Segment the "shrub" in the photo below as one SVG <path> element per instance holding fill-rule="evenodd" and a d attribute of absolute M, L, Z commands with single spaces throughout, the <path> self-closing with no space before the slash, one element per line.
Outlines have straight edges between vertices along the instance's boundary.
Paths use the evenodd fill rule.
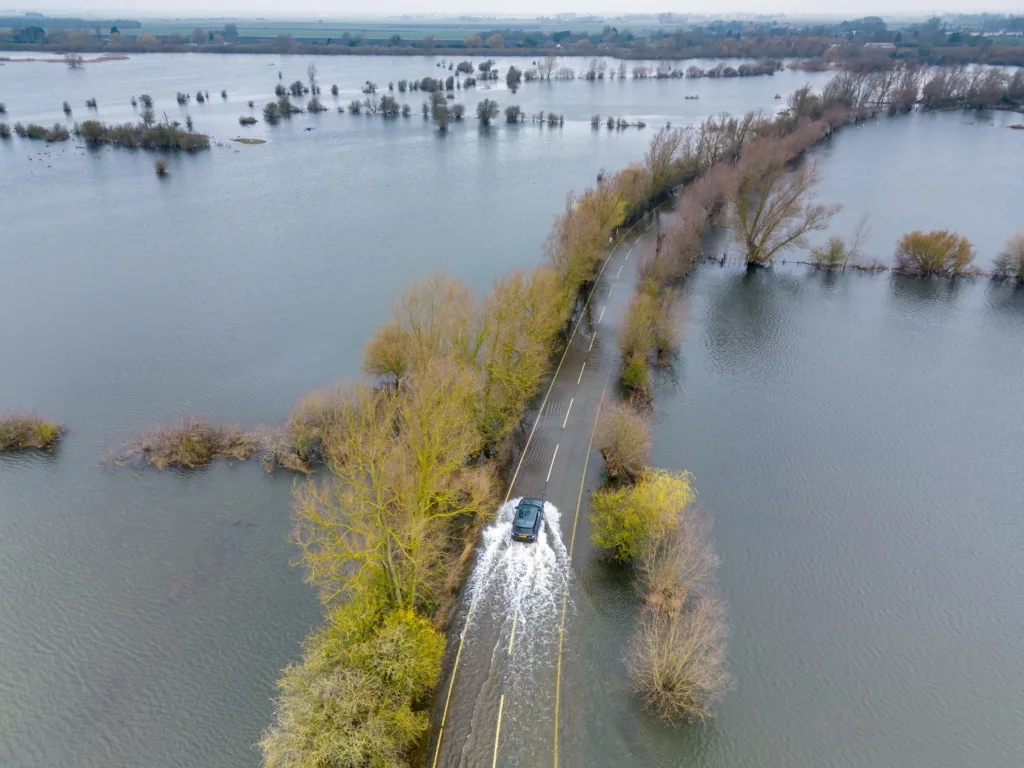
<path fill-rule="evenodd" d="M 362 104 L 359 100 L 352 100 L 349 105 L 348 109 L 350 113 L 354 114 L 358 114 L 361 112 Z"/>
<path fill-rule="evenodd" d="M 195 98 L 198 103 L 205 103 L 205 96 L 203 92 L 199 90 L 196 94 Z"/>
<path fill-rule="evenodd" d="M 289 449 L 287 455 L 276 461 L 280 466 L 300 471 L 309 471 L 313 464 L 323 462 L 327 457 L 328 446 L 343 424 L 343 418 L 350 406 L 352 392 L 338 385 L 316 391 L 299 399 L 289 414 L 285 427 Z"/>
<path fill-rule="evenodd" d="M 63 112 L 67 115 L 72 115 L 72 109 L 70 105 L 67 101 L 64 101 L 62 106 Z"/>
<path fill-rule="evenodd" d="M 439 677 L 445 638 L 427 621 L 406 610 L 384 615 L 355 602 L 332 611 L 326 627 L 306 641 L 303 661 L 286 668 L 278 685 L 280 694 L 276 701 L 274 723 L 266 730 L 260 743 L 266 768 L 303 768 L 310 765 L 395 768 L 408 765 L 408 755 L 427 732 L 430 694 Z"/>
<path fill-rule="evenodd" d="M 658 309 L 656 299 L 646 292 L 640 292 L 631 297 L 618 337 L 618 342 L 623 360 L 628 361 L 635 357 L 641 357 L 646 360 L 655 343 L 654 328 L 657 322 Z"/>
<path fill-rule="evenodd" d="M 661 539 L 671 530 L 679 514 L 695 497 L 689 472 L 674 473 L 659 469 L 644 470 L 633 486 L 610 487 L 599 490 L 592 495 L 591 521 L 593 526 L 592 540 L 598 546 L 608 551 L 611 558 L 618 562 L 631 562 L 654 540 Z"/>
<path fill-rule="evenodd" d="M 684 611 L 668 613 L 645 609 L 641 614 L 639 630 L 632 640 L 626 656 L 626 664 L 635 690 L 642 698 L 645 708 L 655 710 L 668 724 L 679 724 L 713 715 L 711 706 L 721 698 L 730 686 L 730 677 L 725 666 L 725 646 L 727 631 L 722 605 L 714 597 L 704 597 L 695 601 L 692 607 Z"/>
<path fill-rule="evenodd" d="M 51 448 L 66 430 L 64 426 L 56 423 L 46 421 L 34 414 L 7 413 L 0 415 L 0 452 L 8 452 L 31 448 L 47 449 Z"/>
<path fill-rule="evenodd" d="M 846 244 L 843 238 L 839 236 L 830 236 L 824 245 L 811 249 L 811 263 L 816 266 L 824 268 L 838 268 L 848 261 L 849 255 Z"/>
<path fill-rule="evenodd" d="M 646 356 L 637 354 L 625 360 L 621 375 L 621 385 L 634 396 L 646 400 L 650 395 L 649 389 L 650 379 L 649 368 Z"/>
<path fill-rule="evenodd" d="M 994 266 L 993 276 L 1002 279 L 1013 278 L 1019 283 L 1024 283 L 1024 233 L 1013 236 L 996 259 Z"/>
<path fill-rule="evenodd" d="M 489 125 L 491 121 L 497 118 L 500 111 L 498 103 L 493 100 L 485 98 L 478 103 L 476 109 L 477 118 L 483 125 Z"/>
<path fill-rule="evenodd" d="M 95 98 L 91 98 L 86 100 L 85 105 L 88 108 L 92 109 L 96 109 L 98 106 L 97 100 Z"/>
<path fill-rule="evenodd" d="M 313 96 L 307 103 L 307 112 L 316 113 L 327 111 L 327 107 L 323 105 L 317 97 Z"/>
<path fill-rule="evenodd" d="M 0 102 L 0 114 L 6 114 L 7 111 L 6 106 L 3 102 Z"/>
<path fill-rule="evenodd" d="M 256 118 L 252 116 L 243 116 L 238 119 L 241 126 L 249 126 L 254 124 L 258 122 Z"/>
<path fill-rule="evenodd" d="M 163 176 L 167 174 L 168 168 L 168 163 L 166 159 L 162 158 L 157 158 L 154 163 L 155 171 L 158 176 Z"/>
<path fill-rule="evenodd" d="M 600 115 L 593 115 L 591 119 L 591 128 L 598 129 L 600 125 L 601 119 Z"/>
<path fill-rule="evenodd" d="M 228 96 L 226 90 L 222 90 L 221 93 L 221 95 L 222 99 L 227 100 Z"/>
<path fill-rule="evenodd" d="M 674 524 L 664 536 L 650 539 L 639 551 L 634 563 L 636 587 L 647 605 L 661 611 L 676 612 L 682 610 L 691 595 L 708 593 L 713 584 L 714 573 L 719 563 L 719 559 L 712 545 L 709 522 L 700 515 L 692 503 L 680 510 Z"/>
<path fill-rule="evenodd" d="M 193 151 L 209 148 L 209 136 L 182 130 L 170 124 L 159 124 L 151 126 L 136 124 L 107 125 L 94 120 L 87 120 L 76 126 L 76 131 L 87 143 L 98 144 L 110 144 L 132 148 Z"/>
<path fill-rule="evenodd" d="M 895 254 L 897 270 L 908 274 L 949 276 L 962 274 L 974 259 L 975 252 L 973 246 L 965 237 L 946 230 L 927 232 L 914 231 L 902 237 L 898 243 Z"/>
<path fill-rule="evenodd" d="M 179 105 L 184 105 L 188 103 L 191 98 L 189 94 L 181 92 L 176 92 L 176 100 Z"/>
<path fill-rule="evenodd" d="M 401 115 L 406 118 L 410 117 L 411 113 L 411 107 L 407 104 L 403 104 L 401 110 Z"/>
<path fill-rule="evenodd" d="M 330 91 L 332 95 L 333 96 L 337 97 L 339 94 L 339 87 L 335 84 L 334 83 L 331 87 Z"/>
<path fill-rule="evenodd" d="M 144 108 L 151 109 L 153 106 L 153 100 L 151 96 L 147 94 L 144 94 L 139 97 L 139 100 L 142 104 Z"/>
<path fill-rule="evenodd" d="M 270 102 L 263 107 L 263 117 L 266 122 L 272 124 L 277 123 L 280 118 L 280 114 L 279 107 L 277 102 Z"/>
<path fill-rule="evenodd" d="M 258 448 L 257 440 L 235 427 L 215 427 L 206 420 L 190 417 L 183 419 L 179 425 L 161 427 L 125 444 L 116 462 L 122 465 L 140 456 L 149 464 L 161 470 L 171 465 L 191 469 L 206 465 L 214 459 L 232 457 L 242 460 L 250 458 Z"/>
<path fill-rule="evenodd" d="M 0 122 L 0 138 L 5 139 L 10 137 L 12 132 L 10 126 L 6 123 Z"/>
<path fill-rule="evenodd" d="M 595 435 L 595 445 L 604 459 L 607 474 L 610 479 L 632 481 L 642 473 L 648 463 L 651 446 L 648 421 L 627 403 L 619 403 L 606 408 L 602 411 Z"/>
<path fill-rule="evenodd" d="M 20 123 L 16 123 L 14 127 L 15 132 L 22 137 L 49 142 L 57 142 L 67 140 L 70 136 L 68 129 L 62 124 L 56 122 L 50 130 L 39 124 L 29 124 L 24 126 Z"/>
<path fill-rule="evenodd" d="M 505 108 L 505 117 L 507 123 L 518 123 L 524 119 L 524 114 L 518 105 L 513 105 Z"/>
<path fill-rule="evenodd" d="M 280 83 L 275 85 L 274 93 L 276 97 L 280 98 L 281 97 L 287 95 L 288 92 L 284 85 Z"/>
<path fill-rule="evenodd" d="M 377 106 L 378 111 L 385 117 L 394 117 L 398 115 L 401 109 L 400 105 L 393 96 L 386 94 L 381 96 Z"/>
<path fill-rule="evenodd" d="M 247 106 L 251 109 L 255 107 L 255 102 L 252 100 L 251 100 L 247 102 Z"/>

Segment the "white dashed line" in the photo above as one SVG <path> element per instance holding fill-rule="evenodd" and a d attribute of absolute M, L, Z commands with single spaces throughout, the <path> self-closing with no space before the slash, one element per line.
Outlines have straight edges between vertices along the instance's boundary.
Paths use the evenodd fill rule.
<path fill-rule="evenodd" d="M 549 467 L 549 471 L 547 475 L 546 481 L 547 483 L 550 479 L 557 454 L 559 446 L 557 444 Z"/>
<path fill-rule="evenodd" d="M 562 429 L 566 428 L 567 421 L 575 398 L 571 398 L 569 406 L 568 406 L 564 421 L 563 422 Z"/>

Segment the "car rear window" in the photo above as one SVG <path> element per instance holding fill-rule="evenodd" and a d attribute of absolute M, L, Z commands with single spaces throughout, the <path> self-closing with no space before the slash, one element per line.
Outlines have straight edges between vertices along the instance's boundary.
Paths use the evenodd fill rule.
<path fill-rule="evenodd" d="M 514 521 L 514 525 L 519 528 L 532 528 L 536 522 L 540 510 L 534 506 L 524 506 L 517 510 L 516 516 Z"/>

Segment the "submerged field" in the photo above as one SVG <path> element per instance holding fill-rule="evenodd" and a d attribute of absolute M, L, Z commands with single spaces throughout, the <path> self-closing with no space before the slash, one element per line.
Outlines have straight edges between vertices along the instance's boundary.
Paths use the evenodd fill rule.
<path fill-rule="evenodd" d="M 250 100 L 271 100 L 280 69 L 285 83 L 305 76 L 305 59 L 153 55 L 71 70 L 39 62 L 4 67 L 6 119 L 54 123 L 67 99 L 82 120 L 86 98 L 97 98 L 100 119 L 132 119 L 131 96 L 149 92 L 173 120 L 188 112 L 216 143 L 205 156 L 172 157 L 169 179 L 154 178 L 151 154 L 0 141 L 0 184 L 6 243 L 0 259 L 0 305 L 20 322 L 0 326 L 0 410 L 34 410 L 70 427 L 57 451 L 0 457 L 0 654 L 5 660 L 0 752 L 12 766 L 255 765 L 278 669 L 299 655 L 298 642 L 320 616 L 314 593 L 303 585 L 287 540 L 290 478 L 227 460 L 193 473 L 104 467 L 99 460 L 137 432 L 193 413 L 247 428 L 280 421 L 296 396 L 357 371 L 365 339 L 389 315 L 391 297 L 413 279 L 442 268 L 485 290 L 496 275 L 539 262 L 544 239 L 566 193 L 641 156 L 656 126 L 685 124 L 722 110 L 775 109 L 775 96 L 820 76 L 798 73 L 731 81 L 530 84 L 514 96 L 501 86 L 460 96 L 565 113 L 564 127 L 459 125 L 443 138 L 419 117 L 393 121 L 327 113 L 245 131 L 236 122 Z M 721 590 L 730 606 L 732 672 L 737 684 L 712 724 L 679 732 L 642 715 L 627 694 L 620 653 L 637 605 L 629 586 L 578 548 L 565 683 L 565 764 L 812 766 L 848 763 L 1013 766 L 1017 763 L 1024 669 L 1008 651 L 1023 615 L 1012 586 L 1019 582 L 1019 422 L 1024 293 L 986 282 L 914 280 L 891 275 L 825 274 L 790 264 L 749 276 L 734 267 L 702 266 L 686 286 L 688 338 L 656 397 L 655 464 L 692 471 L 722 559 Z M 821 201 L 845 204 L 832 228 L 845 235 L 864 211 L 873 220 L 867 255 L 888 261 L 897 236 L 912 229 L 953 228 L 974 241 L 983 267 L 1019 225 L 1024 134 L 1006 129 L 1012 115 L 946 113 L 886 119 L 848 128 L 821 149 Z M 342 104 L 357 96 L 363 82 L 440 75 L 433 59 L 317 60 L 323 90 L 338 82 Z M 648 132 L 591 130 L 594 113 L 644 117 Z M 214 98 L 181 111 L 173 94 L 201 88 Z M 237 146 L 238 136 L 267 139 L 265 146 Z"/>

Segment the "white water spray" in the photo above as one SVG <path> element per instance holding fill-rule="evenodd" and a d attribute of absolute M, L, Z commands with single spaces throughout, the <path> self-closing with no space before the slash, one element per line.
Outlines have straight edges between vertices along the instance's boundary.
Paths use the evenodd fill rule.
<path fill-rule="evenodd" d="M 527 544 L 511 541 L 512 520 L 519 497 L 500 506 L 493 524 L 483 532 L 483 548 L 470 580 L 469 593 L 478 616 L 485 612 L 509 625 L 515 624 L 516 640 L 513 646 L 513 655 L 517 656 L 551 634 L 557 634 L 561 603 L 570 571 L 567 551 L 561 537 L 560 513 L 554 505 L 544 502 L 543 521 L 536 542 Z"/>

